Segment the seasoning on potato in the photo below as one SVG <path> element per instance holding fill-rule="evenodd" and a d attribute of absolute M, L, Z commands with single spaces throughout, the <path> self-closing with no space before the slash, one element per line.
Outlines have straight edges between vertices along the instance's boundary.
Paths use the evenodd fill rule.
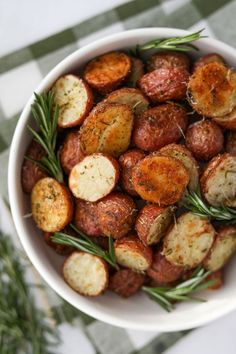
<path fill-rule="evenodd" d="M 98 206 L 97 208 L 97 203 L 93 203 L 79 199 L 76 199 L 75 203 L 74 222 L 75 226 L 81 230 L 86 234 L 90 236 L 100 236 L 101 232 L 100 227 L 98 221 L 97 212 Z"/>
<path fill-rule="evenodd" d="M 147 69 L 149 72 L 153 71 L 157 69 L 166 68 L 182 68 L 188 71 L 189 71 L 190 63 L 189 57 L 184 53 L 174 51 L 168 52 L 170 51 L 164 51 L 153 54 L 147 61 Z"/>
<path fill-rule="evenodd" d="M 133 295 L 139 291 L 144 282 L 145 277 L 144 274 L 138 273 L 130 269 L 121 269 L 116 272 L 110 277 L 109 288 L 111 290 L 117 294 L 125 298 L 127 298 Z"/>
<path fill-rule="evenodd" d="M 78 130 L 76 131 L 72 131 L 67 134 L 65 138 L 62 146 L 60 150 L 60 160 L 62 167 L 66 174 L 69 174 L 73 167 L 85 156 L 81 149 L 81 146 L 79 136 L 79 132 Z"/>

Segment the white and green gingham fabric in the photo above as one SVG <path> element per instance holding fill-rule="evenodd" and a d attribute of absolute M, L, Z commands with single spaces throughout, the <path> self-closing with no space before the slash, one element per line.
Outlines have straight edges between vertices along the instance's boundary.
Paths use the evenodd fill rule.
<path fill-rule="evenodd" d="M 3 200 L 7 200 L 7 168 L 9 148 L 14 130 L 21 111 L 26 102 L 42 79 L 58 62 L 80 47 L 99 38 L 128 29 L 143 27 L 173 27 L 194 30 L 205 28 L 205 33 L 236 47 L 236 34 L 235 27 L 236 1 L 220 0 L 133 0 L 54 35 L 15 52 L 0 58 L 0 187 L 0 228 L 9 233 L 15 234 L 9 210 L 4 205 Z M 46 286 L 45 290 L 41 290 L 38 295 L 43 306 L 52 313 L 61 334 L 62 344 L 58 349 L 58 353 L 64 354 L 89 353 L 112 354 L 159 354 L 164 352 L 181 338 L 189 332 L 183 332 L 159 334 L 153 333 L 139 333 L 114 327 L 95 320 L 65 304 L 55 293 Z M 74 319 L 74 326 L 69 325 L 67 316 Z M 35 279 L 36 270 L 32 269 L 32 279 Z M 37 275 L 39 284 L 41 279 Z"/>

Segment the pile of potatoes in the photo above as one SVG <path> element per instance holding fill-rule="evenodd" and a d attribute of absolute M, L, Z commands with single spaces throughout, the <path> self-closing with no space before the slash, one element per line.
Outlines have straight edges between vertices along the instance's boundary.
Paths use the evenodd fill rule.
<path fill-rule="evenodd" d="M 24 160 L 22 167 L 22 189 L 31 196 L 32 214 L 37 226 L 43 231 L 45 241 L 59 253 L 66 256 L 62 271 L 65 281 L 77 292 L 86 296 L 98 296 L 108 288 L 123 297 L 128 297 L 138 292 L 144 283 L 150 285 L 174 285 L 176 281 L 188 278 L 199 264 L 213 272 L 212 276 L 218 280 L 216 288 L 222 285 L 222 269 L 236 250 L 236 226 L 214 225 L 208 220 L 178 207 L 187 189 L 194 192 L 200 184 L 203 197 L 212 206 L 236 207 L 236 72 L 231 69 L 220 55 L 213 53 L 202 57 L 193 63 L 186 54 L 171 51 L 154 53 L 146 62 L 122 52 L 106 53 L 90 61 L 80 76 L 75 73 L 62 76 L 53 85 L 55 105 L 59 105 L 58 136 L 57 148 L 67 184 L 62 184 L 46 174 L 40 167 L 30 160 Z M 71 233 L 68 225 L 70 221 L 106 250 L 109 236 L 113 237 L 116 259 L 120 269 L 115 271 L 101 258 L 69 247 L 53 243 L 50 239 L 53 233 L 61 230 Z M 33 140 L 25 154 L 39 162 L 46 152 Z"/>

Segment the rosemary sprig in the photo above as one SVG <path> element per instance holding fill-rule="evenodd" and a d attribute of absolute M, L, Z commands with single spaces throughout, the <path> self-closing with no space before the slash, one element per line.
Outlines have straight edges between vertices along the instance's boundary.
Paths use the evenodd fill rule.
<path fill-rule="evenodd" d="M 112 237 L 109 237 L 109 247 L 108 251 L 105 250 L 98 245 L 93 240 L 72 224 L 70 224 L 71 228 L 80 236 L 79 238 L 72 236 L 62 232 L 57 232 L 52 236 L 51 240 L 56 243 L 65 245 L 72 246 L 80 250 L 97 256 L 102 258 L 113 267 L 117 269 L 118 269 L 118 265 L 116 264 L 116 260 L 113 241 Z"/>
<path fill-rule="evenodd" d="M 216 280 L 214 279 L 208 281 L 203 283 L 203 281 L 212 273 L 209 271 L 205 271 L 203 268 L 199 267 L 193 274 L 191 278 L 181 283 L 175 287 L 149 287 L 143 286 L 142 289 L 145 292 L 155 301 L 161 306 L 168 312 L 174 309 L 174 302 L 186 301 L 190 300 L 199 301 L 205 301 L 204 299 L 193 297 L 191 294 L 196 292 L 207 288 L 210 286 L 215 284 Z"/>
<path fill-rule="evenodd" d="M 59 109 L 57 105 L 54 109 L 53 107 L 54 103 L 54 95 L 52 91 L 47 92 L 49 93 L 37 94 L 35 92 L 35 100 L 32 105 L 31 110 L 37 126 L 38 131 L 34 130 L 31 126 L 27 126 L 30 131 L 33 135 L 35 140 L 42 146 L 46 154 L 40 161 L 32 160 L 48 173 L 48 174 L 56 179 L 60 182 L 63 182 L 63 174 L 58 154 L 55 152 L 57 139 L 57 125 L 59 113 Z M 26 156 L 25 158 L 33 160 Z"/>
<path fill-rule="evenodd" d="M 232 208 L 224 206 L 214 207 L 207 204 L 203 199 L 201 195 L 200 188 L 195 192 L 192 192 L 188 191 L 184 197 L 182 202 L 181 203 L 182 206 L 191 211 L 195 214 L 204 217 L 208 217 L 214 220 L 223 221 L 227 221 L 235 225 L 236 221 L 236 210 Z"/>
<path fill-rule="evenodd" d="M 142 45 L 138 45 L 137 47 L 137 51 L 139 52 L 144 51 L 151 49 L 160 49 L 186 52 L 192 50 L 199 50 L 196 46 L 191 43 L 198 40 L 201 38 L 205 38 L 208 36 L 202 36 L 201 33 L 205 30 L 203 29 L 202 29 L 198 31 L 185 36 L 160 39 L 158 39 L 152 40 Z"/>

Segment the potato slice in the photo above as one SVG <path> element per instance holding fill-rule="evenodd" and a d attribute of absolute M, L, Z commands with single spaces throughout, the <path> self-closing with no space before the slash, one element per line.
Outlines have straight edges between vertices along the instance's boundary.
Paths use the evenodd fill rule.
<path fill-rule="evenodd" d="M 135 190 L 143 199 L 160 205 L 161 206 L 167 206 L 176 203 L 182 196 L 189 181 L 189 175 L 182 162 L 175 158 L 167 156 L 162 156 L 153 154 L 146 157 L 138 163 L 132 172 L 132 179 Z"/>
<path fill-rule="evenodd" d="M 65 186 L 49 176 L 38 181 L 34 187 L 31 194 L 31 207 L 33 218 L 40 229 L 46 232 L 56 232 L 61 230 L 71 221 L 73 214 L 73 202 L 71 196 L 69 192 Z"/>
<path fill-rule="evenodd" d="M 79 132 L 78 130 L 76 131 L 70 131 L 66 136 L 60 149 L 60 160 L 62 167 L 66 174 L 69 174 L 72 169 L 79 161 L 83 159 L 84 155 L 81 149 L 81 146 L 79 136 Z"/>
<path fill-rule="evenodd" d="M 129 106 L 124 104 L 104 104 L 100 104 L 93 110 L 84 123 L 80 130 L 80 138 L 82 150 L 86 155 L 96 152 L 101 152 L 106 153 L 114 157 L 117 157 L 127 150 L 130 143 L 131 134 L 133 125 L 133 113 Z"/>
<path fill-rule="evenodd" d="M 236 105 L 231 112 L 223 116 L 219 117 L 215 117 L 213 118 L 215 122 L 224 128 L 234 130 L 236 130 Z"/>
<path fill-rule="evenodd" d="M 126 104 L 131 108 L 135 115 L 139 115 L 143 112 L 148 109 L 149 105 L 149 102 L 142 92 L 138 89 L 134 88 L 128 88 L 124 87 L 109 94 L 106 99 L 106 102 L 111 103 L 115 103 Z"/>
<path fill-rule="evenodd" d="M 93 95 L 91 90 L 87 84 L 80 78 L 74 75 L 69 74 L 64 76 L 60 77 L 53 86 L 52 89 L 54 93 L 54 103 L 59 106 L 59 111 L 58 126 L 62 128 L 74 127 L 82 123 L 86 116 L 87 116 L 93 105 Z"/>
<path fill-rule="evenodd" d="M 234 253 L 235 253 L 236 249 L 236 227 L 232 226 L 223 226 L 218 232 L 214 243 L 206 259 L 205 259 L 203 264 L 206 269 L 214 272 L 219 270 L 220 269 L 225 266 L 225 265 Z"/>
<path fill-rule="evenodd" d="M 189 174 L 190 179 L 189 182 L 188 187 L 191 191 L 195 191 L 197 189 L 199 181 L 199 167 L 197 162 L 194 158 L 189 150 L 183 145 L 174 144 L 171 144 L 167 145 L 158 151 L 163 155 L 173 157 L 181 161 L 185 167 Z"/>
<path fill-rule="evenodd" d="M 163 208 L 156 205 L 151 205 L 151 204 L 143 207 L 140 211 L 136 220 L 135 227 L 138 236 L 142 242 L 146 245 L 153 245 L 158 243 L 164 235 L 165 232 L 169 226 L 172 221 L 173 217 L 173 213 L 174 209 L 170 207 Z"/>
<path fill-rule="evenodd" d="M 73 195 L 77 198 L 90 202 L 94 202 L 102 198 L 111 192 L 115 186 L 119 178 L 119 166 L 116 160 L 109 156 L 100 153 L 96 153 L 86 157 L 72 168 L 69 178 L 69 187 Z"/>
<path fill-rule="evenodd" d="M 225 154 L 219 155 L 211 160 L 208 165 L 202 176 L 200 181 L 203 195 L 210 205 L 214 206 L 219 206 L 223 205 L 231 207 L 236 207 L 236 156 L 231 155 L 227 153 L 223 153 Z"/>
<path fill-rule="evenodd" d="M 152 261 L 152 250 L 150 247 L 146 246 L 139 240 L 137 236 L 131 235 L 119 239 L 115 241 L 114 248 L 115 246 L 115 252 L 117 263 L 125 267 L 138 271 L 144 271 L 148 269 L 151 265 Z"/>
<path fill-rule="evenodd" d="M 164 238 L 164 247 L 162 253 L 171 264 L 189 269 L 193 268 L 199 265 L 204 259 L 208 253 L 214 241 L 215 235 L 215 231 L 213 227 L 207 218 L 203 218 L 190 212 L 184 214 L 178 218 L 176 223 L 171 227 L 169 231 Z"/>
<path fill-rule="evenodd" d="M 139 273 L 135 272 L 130 269 L 120 269 L 111 276 L 109 285 L 109 289 L 116 293 L 117 294 L 125 298 L 127 298 L 133 295 L 139 291 L 144 282 L 145 277 L 144 274 Z"/>
<path fill-rule="evenodd" d="M 210 63 L 199 67 L 190 78 L 188 85 L 187 95 L 190 104 L 198 113 L 208 117 L 220 117 L 230 113 L 236 105 L 236 73 L 219 62 L 212 62 Z"/>
<path fill-rule="evenodd" d="M 64 279 L 70 287 L 81 295 L 94 297 L 100 295 L 104 292 L 108 285 L 108 267 L 105 261 L 98 257 L 85 252 L 79 252 L 74 252 L 65 260 L 62 271 Z"/>
<path fill-rule="evenodd" d="M 88 82 L 90 86 L 97 90 L 99 92 L 103 94 L 109 93 L 119 86 L 127 77 L 131 70 L 131 61 L 130 57 L 126 54 L 121 52 L 109 52 L 111 53 L 106 53 L 94 59 L 87 64 L 84 73 L 84 79 Z"/>

